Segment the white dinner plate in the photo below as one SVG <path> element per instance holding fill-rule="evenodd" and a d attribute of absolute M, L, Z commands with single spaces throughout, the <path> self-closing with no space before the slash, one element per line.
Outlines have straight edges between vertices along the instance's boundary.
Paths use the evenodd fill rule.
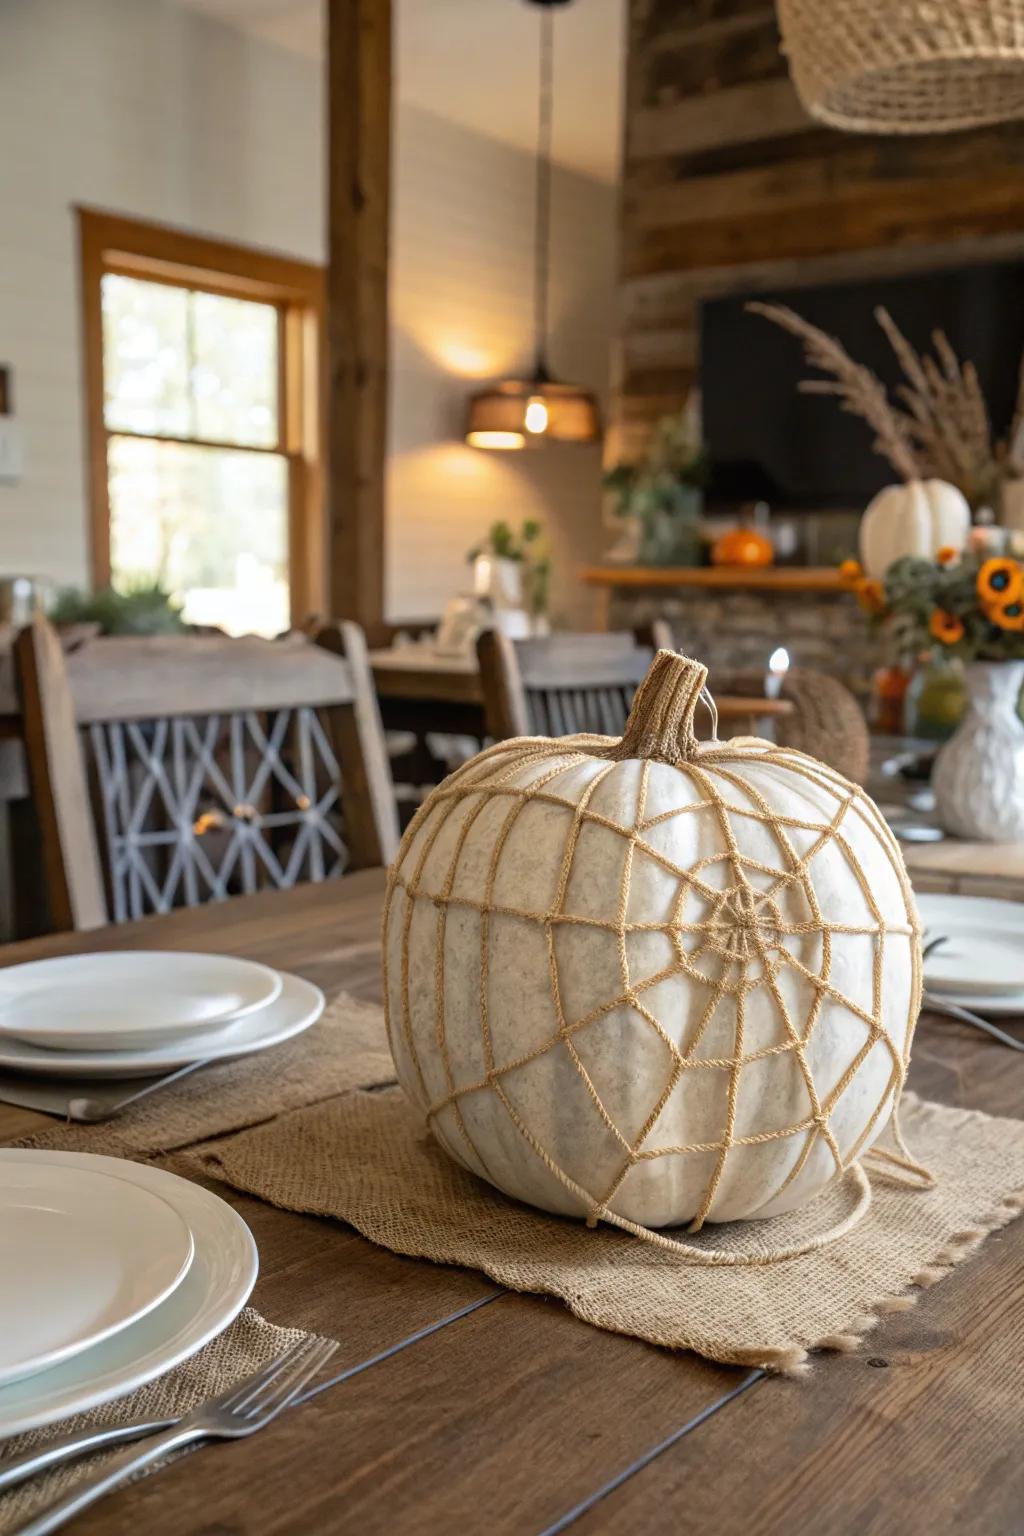
<path fill-rule="evenodd" d="M 99 1155 L 0 1148 L 0 1180 L 17 1164 L 49 1162 L 56 1168 L 90 1168 L 164 1199 L 187 1225 L 194 1240 L 194 1257 L 188 1273 L 167 1299 L 141 1319 L 79 1355 L 0 1389 L 0 1440 L 119 1398 L 176 1366 L 225 1329 L 245 1304 L 257 1276 L 258 1260 L 255 1245 L 246 1223 L 230 1206 L 202 1186 L 148 1165 Z"/>
<path fill-rule="evenodd" d="M 153 1192 L 130 1186 L 90 1167 L 59 1168 L 35 1154 L 3 1170 L 0 1182 L 0 1386 L 77 1355 L 133 1323 L 162 1302 L 185 1277 L 193 1256 L 193 1236 L 176 1210 Z"/>
<path fill-rule="evenodd" d="M 948 940 L 925 961 L 925 985 L 928 990 L 974 1011 L 1003 1016 L 1024 1013 L 1024 903 L 969 896 L 925 893 L 917 897 L 919 913 L 926 930 L 926 941 L 944 934 Z"/>
<path fill-rule="evenodd" d="M 322 1014 L 326 1002 L 320 989 L 302 979 L 283 972 L 281 992 L 271 1004 L 216 1032 L 186 1037 L 174 1043 L 144 1051 L 92 1052 L 53 1051 L 0 1035 L 0 1067 L 52 1077 L 89 1077 L 114 1078 L 169 1071 L 194 1061 L 225 1059 L 259 1051 L 280 1043 L 310 1027 Z"/>
<path fill-rule="evenodd" d="M 57 957 L 10 967 L 0 972 L 0 1034 L 52 1050 L 144 1050 L 230 1025 L 274 1001 L 281 989 L 280 973 L 258 962 L 226 956 L 187 952 L 109 951 Z"/>

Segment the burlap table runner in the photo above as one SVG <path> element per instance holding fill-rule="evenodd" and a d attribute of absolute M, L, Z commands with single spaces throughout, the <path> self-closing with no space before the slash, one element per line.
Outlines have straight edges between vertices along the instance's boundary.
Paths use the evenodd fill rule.
<path fill-rule="evenodd" d="M 69 1127 L 67 1132 L 48 1129 L 19 1140 L 21 1146 L 62 1146 L 72 1142 L 78 1150 L 159 1154 L 269 1119 L 275 1115 L 359 1087 L 369 1087 L 394 1081 L 394 1069 L 387 1043 L 382 1009 L 342 994 L 331 1000 L 319 1022 L 293 1039 L 267 1050 L 206 1067 L 120 1113 L 113 1121 L 90 1126 Z"/>
<path fill-rule="evenodd" d="M 0 1444 L 0 1461 L 39 1447 L 60 1435 L 82 1429 L 125 1423 L 140 1417 L 178 1417 L 207 1398 L 221 1392 L 282 1353 L 291 1344 L 306 1336 L 303 1331 L 273 1326 L 252 1308 L 246 1308 L 222 1334 L 177 1368 L 119 1400 L 40 1429 L 16 1437 Z M 59 1465 L 0 1495 L 0 1533 L 11 1532 L 75 1485 L 93 1475 L 125 1448 L 117 1447 Z M 163 1462 L 147 1470 L 156 1471 Z"/>
<path fill-rule="evenodd" d="M 344 1219 L 372 1241 L 402 1254 L 478 1268 L 509 1289 L 557 1295 L 584 1321 L 660 1345 L 691 1349 L 714 1360 L 801 1374 L 811 1348 L 854 1349 L 882 1315 L 913 1306 L 917 1290 L 934 1283 L 1024 1208 L 1024 1123 L 917 1101 L 911 1094 L 904 1097 L 903 1126 L 914 1152 L 937 1178 L 933 1190 L 910 1189 L 872 1171 L 873 1200 L 866 1218 L 832 1245 L 772 1266 L 703 1268 L 605 1225 L 591 1232 L 581 1223 L 547 1216 L 504 1196 L 454 1165 L 434 1144 L 400 1089 L 372 1093 L 357 1092 L 298 1111 L 189 1155 L 189 1159 L 229 1184 L 286 1208 Z M 852 1196 L 848 1188 L 832 1188 L 802 1211 L 768 1221 L 705 1229 L 694 1241 L 719 1250 L 786 1249 L 842 1221 Z"/>

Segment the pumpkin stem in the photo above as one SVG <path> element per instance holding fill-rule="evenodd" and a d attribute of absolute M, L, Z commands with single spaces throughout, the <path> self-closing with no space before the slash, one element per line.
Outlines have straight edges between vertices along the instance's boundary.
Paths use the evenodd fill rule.
<path fill-rule="evenodd" d="M 609 750 L 607 756 L 615 760 L 638 758 L 678 764 L 694 757 L 699 746 L 694 727 L 695 712 L 707 679 L 707 668 L 700 662 L 662 648 L 654 658 L 647 674 L 636 693 L 621 741 Z"/>

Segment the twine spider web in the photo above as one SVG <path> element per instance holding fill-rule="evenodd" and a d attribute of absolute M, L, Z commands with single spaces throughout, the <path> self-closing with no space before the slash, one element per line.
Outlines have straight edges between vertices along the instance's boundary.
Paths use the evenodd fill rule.
<path fill-rule="evenodd" d="M 502 1188 L 501 1170 L 492 1170 L 464 1111 L 472 1096 L 491 1094 L 534 1155 L 582 1205 L 589 1225 L 604 1220 L 705 1263 L 768 1262 L 787 1253 L 747 1258 L 681 1243 L 633 1221 L 611 1207 L 632 1170 L 664 1158 L 707 1158 L 711 1169 L 689 1230 L 697 1232 L 712 1213 L 725 1169 L 738 1150 L 803 1137 L 799 1153 L 765 1206 L 776 1200 L 800 1175 L 816 1146 L 826 1146 L 836 1175 L 850 1174 L 860 1191 L 857 1207 L 840 1227 L 846 1231 L 865 1211 L 870 1191 L 857 1162 L 902 1090 L 921 991 L 918 919 L 899 850 L 873 802 L 858 787 L 811 758 L 753 740 L 698 747 L 692 735 L 676 757 L 681 803 L 648 816 L 648 789 L 665 721 L 647 712 L 620 743 L 594 736 L 500 742 L 463 767 L 430 796 L 410 826 L 390 875 L 385 912 L 385 991 L 392 1048 L 400 1076 L 443 1147 Z M 515 1076 L 556 1051 L 565 1054 L 619 1155 L 612 1176 L 591 1189 L 554 1154 L 514 1097 Z M 543 933 L 555 1026 L 549 1035 L 499 1059 L 491 1026 L 490 971 L 494 929 L 503 921 L 523 922 Z M 623 1008 L 659 1043 L 667 1058 L 665 1077 L 638 1130 L 624 1132 L 582 1054 L 590 1030 Z M 528 806 L 551 806 L 567 813 L 568 827 L 550 900 L 541 911 L 497 898 L 502 860 Z M 447 1017 L 446 934 L 451 912 L 472 913 L 479 924 L 479 1021 L 481 1072 L 454 1054 Z M 604 933 L 617 954 L 619 985 L 596 1005 L 575 1015 L 566 1006 L 557 935 L 573 926 Z M 737 1105 L 745 1073 L 768 1058 L 786 1058 L 802 1085 L 806 1112 L 786 1125 L 738 1130 Z M 686 1073 L 722 1073 L 725 1084 L 724 1114 L 717 1135 L 676 1144 L 654 1145 L 651 1135 Z M 601 829 L 623 843 L 621 872 L 611 914 L 601 917 L 567 909 L 581 842 L 590 829 Z M 888 1079 L 851 1146 L 844 1153 L 831 1121 L 836 1107 L 876 1045 L 888 1055 Z M 862 1038 L 836 1082 L 822 1093 L 808 1059 L 826 1000 L 842 1009 Z M 813 878 L 812 862 L 828 847 L 839 850 L 869 914 L 863 923 L 836 922 L 823 912 Z M 748 772 L 754 765 L 774 765 L 823 793 L 831 811 L 821 818 L 785 815 L 768 803 Z M 849 836 L 848 818 L 854 813 L 869 827 L 896 877 L 903 911 L 898 921 L 886 916 Z M 677 978 L 706 989 L 707 999 L 685 1041 L 676 1040 L 650 1004 L 654 989 Z M 629 916 L 631 883 L 640 860 L 647 860 L 678 883 L 671 912 L 652 922 Z M 708 818 L 717 830 L 717 850 L 684 867 L 658 843 L 658 829 L 683 817 Z M 856 935 L 871 945 L 870 1007 L 863 1005 L 836 984 L 835 940 Z M 884 983 L 887 944 L 904 943 L 911 968 L 907 1013 L 894 1028 L 886 1022 Z M 642 756 L 632 817 L 617 818 L 594 808 L 594 798 L 630 755 Z M 758 1046 L 745 1041 L 749 998 L 759 988 L 769 994 L 778 1024 L 778 1039 Z M 660 934 L 672 953 L 666 964 L 641 978 L 631 974 L 629 944 L 634 934 Z M 472 894 L 458 875 L 475 830 L 492 840 L 482 889 Z M 779 857 L 770 862 L 744 851 L 735 828 L 746 823 L 768 829 Z M 731 1013 L 732 1041 L 728 1054 L 698 1054 L 723 1003 Z M 785 992 L 788 971 L 812 994 L 809 1009 L 798 1019 Z M 412 991 L 432 992 L 432 1030 L 413 1018 Z M 897 1152 L 874 1154 L 927 1179 L 908 1158 L 896 1127 Z M 792 941 L 811 938 L 819 963 L 806 965 Z M 413 943 L 413 917 L 427 918 L 435 912 L 433 935 L 422 928 Z M 573 771 L 596 761 L 582 790 Z M 439 1062 L 445 1091 L 430 1088 Z M 794 1251 L 835 1238 L 838 1228 Z M 793 919 L 794 896 L 807 917 Z"/>

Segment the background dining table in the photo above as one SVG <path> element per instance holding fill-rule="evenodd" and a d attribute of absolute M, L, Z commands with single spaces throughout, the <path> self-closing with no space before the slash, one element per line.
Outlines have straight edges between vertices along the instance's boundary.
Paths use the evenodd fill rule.
<path fill-rule="evenodd" d="M 1024 1220 L 992 1235 L 977 1254 L 905 1312 L 886 1319 L 855 1355 L 818 1355 L 808 1379 L 788 1380 L 657 1348 L 588 1326 L 552 1299 L 506 1292 L 480 1273 L 435 1265 L 376 1248 L 341 1223 L 287 1212 L 213 1184 L 250 1224 L 261 1254 L 254 1303 L 270 1321 L 319 1331 L 341 1341 L 331 1370 L 347 1377 L 250 1440 L 207 1448 L 113 1495 L 76 1522 L 81 1536 L 213 1536 L 335 1532 L 627 1533 L 670 1532 L 861 1536 L 953 1531 L 999 1535 L 1023 1529 L 1024 1483 L 1019 1404 L 1024 1368 Z M 334 883 L 254 896 L 75 936 L 52 937 L 0 950 L 0 965 L 63 953 L 130 946 L 200 949 L 253 957 L 364 999 L 380 1000 L 379 929 L 384 875 L 374 870 Z M 949 1104 L 1020 1116 L 1022 1080 L 1017 1057 L 968 1027 L 924 1017 L 916 1039 L 909 1086 Z M 53 1126 L 47 1117 L 0 1104 L 0 1143 Z"/>

